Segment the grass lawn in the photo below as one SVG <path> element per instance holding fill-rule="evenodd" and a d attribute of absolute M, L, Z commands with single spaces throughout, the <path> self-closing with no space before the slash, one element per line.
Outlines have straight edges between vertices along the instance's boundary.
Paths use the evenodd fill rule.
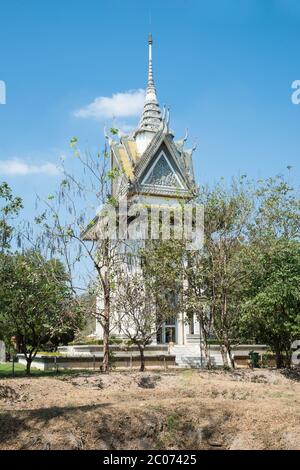
<path fill-rule="evenodd" d="M 12 376 L 12 363 L 0 363 L 0 378 L 2 378 Z M 25 368 L 23 365 L 15 363 L 15 376 L 19 377 L 20 375 L 24 375 L 25 369 Z"/>
<path fill-rule="evenodd" d="M 96 371 L 82 370 L 75 370 L 67 369 L 61 370 L 57 372 L 53 370 L 54 371 L 44 371 L 31 367 L 31 375 L 34 377 L 39 377 L 46 376 L 48 377 L 60 375 L 75 375 L 83 372 L 88 374 Z M 8 363 L 0 363 L 0 378 L 13 378 L 12 367 L 12 362 Z M 15 363 L 15 377 L 26 377 L 25 366 L 21 364 Z"/>

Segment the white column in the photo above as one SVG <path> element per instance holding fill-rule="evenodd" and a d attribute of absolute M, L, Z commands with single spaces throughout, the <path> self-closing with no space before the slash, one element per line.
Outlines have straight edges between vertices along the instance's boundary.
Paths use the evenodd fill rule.
<path fill-rule="evenodd" d="M 97 337 L 97 339 L 103 339 L 103 328 L 101 324 L 97 319 L 96 322 L 96 326 L 95 333 Z"/>
<path fill-rule="evenodd" d="M 153 345 L 157 345 L 157 335 L 155 332 L 152 337 L 152 341 L 151 344 Z"/>
<path fill-rule="evenodd" d="M 185 338 L 184 331 L 184 315 L 185 314 L 181 313 L 178 315 L 177 324 L 177 344 L 179 345 L 183 345 L 184 343 L 184 336 Z"/>
<path fill-rule="evenodd" d="M 184 317 L 185 321 L 184 322 L 184 343 L 182 344 L 186 344 L 187 342 L 187 335 L 190 334 L 190 326 L 188 321 L 187 320 L 185 316 Z"/>
<path fill-rule="evenodd" d="M 194 322 L 194 334 L 200 334 L 200 324 L 198 320 L 196 315 L 194 314 L 193 320 Z"/>

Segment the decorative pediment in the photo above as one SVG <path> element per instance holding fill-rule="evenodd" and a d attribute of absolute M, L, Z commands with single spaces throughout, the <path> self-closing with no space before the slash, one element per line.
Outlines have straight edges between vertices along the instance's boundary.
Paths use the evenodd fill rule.
<path fill-rule="evenodd" d="M 183 186 L 179 178 L 166 155 L 162 150 L 146 174 L 142 181 L 142 185 L 147 185 L 183 189 Z"/>
<path fill-rule="evenodd" d="M 173 134 L 166 132 L 166 129 L 161 129 L 155 135 L 143 154 L 137 153 L 137 148 L 134 137 L 122 137 L 119 142 L 110 142 L 112 153 L 112 159 L 113 167 L 117 167 L 121 172 L 121 176 L 113 181 L 112 187 L 113 195 L 117 192 L 123 193 L 127 191 L 131 194 L 137 192 L 143 192 L 162 195 L 187 198 L 191 197 L 194 185 L 194 175 L 191 155 L 192 151 L 189 151 L 179 148 L 173 139 Z"/>

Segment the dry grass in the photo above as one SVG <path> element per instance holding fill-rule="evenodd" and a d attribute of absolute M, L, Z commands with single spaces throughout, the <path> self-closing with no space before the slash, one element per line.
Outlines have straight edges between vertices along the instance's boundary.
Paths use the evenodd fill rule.
<path fill-rule="evenodd" d="M 207 371 L 186 370 L 169 372 L 151 372 L 143 374 L 136 372 L 114 372 L 108 375 L 92 374 L 82 374 L 54 378 L 41 377 L 0 380 L 0 449 L 300 449 L 300 383 L 298 373 L 286 375 L 274 370 L 240 370 L 235 372 Z"/>

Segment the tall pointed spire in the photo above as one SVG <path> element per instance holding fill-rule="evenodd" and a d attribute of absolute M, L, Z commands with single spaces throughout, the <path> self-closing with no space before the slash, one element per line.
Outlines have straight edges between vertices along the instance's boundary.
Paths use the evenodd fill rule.
<path fill-rule="evenodd" d="M 152 92 L 154 92 L 155 96 L 155 100 L 156 98 L 156 93 L 153 76 L 152 56 L 152 48 L 153 40 L 151 32 L 148 37 L 148 44 L 149 54 L 148 73 L 148 78 L 147 91 Z"/>
<path fill-rule="evenodd" d="M 161 112 L 157 98 L 156 94 L 156 90 L 153 77 L 152 54 L 152 48 L 153 40 L 152 35 L 150 32 L 148 39 L 149 58 L 148 69 L 148 80 L 145 99 L 144 107 L 138 130 L 136 131 L 139 132 L 144 131 L 157 132 L 161 126 L 162 118 Z"/>

